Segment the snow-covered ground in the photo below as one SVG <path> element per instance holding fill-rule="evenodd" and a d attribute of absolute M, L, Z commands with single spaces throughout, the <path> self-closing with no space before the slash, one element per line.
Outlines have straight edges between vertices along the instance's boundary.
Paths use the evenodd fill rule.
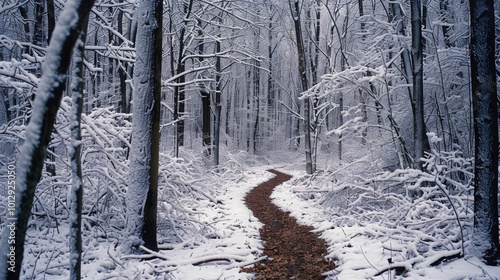
<path fill-rule="evenodd" d="M 183 280 L 252 279 L 253 275 L 241 272 L 239 268 L 251 265 L 266 257 L 262 256 L 263 246 L 258 230 L 262 225 L 245 206 L 244 197 L 249 190 L 274 176 L 266 169 L 275 169 L 293 175 L 293 179 L 277 187 L 272 196 L 275 203 L 285 211 L 289 211 L 300 223 L 313 226 L 317 234 L 326 240 L 329 252 L 328 259 L 336 261 L 337 269 L 327 273 L 329 279 L 500 279 L 500 267 L 485 266 L 476 258 L 461 258 L 430 265 L 442 257 L 460 253 L 459 247 L 454 250 L 431 250 L 427 253 L 408 257 L 414 242 L 401 242 L 402 238 L 409 238 L 416 232 L 386 234 L 391 229 L 381 222 L 375 220 L 369 223 L 362 221 L 357 222 L 354 217 L 345 217 L 341 225 L 333 219 L 332 208 L 325 207 L 324 198 L 331 190 L 331 184 L 326 183 L 321 172 L 312 178 L 304 173 L 303 155 L 295 153 L 275 153 L 262 157 L 249 156 L 244 153 L 235 154 L 217 174 L 208 172 L 189 155 L 190 159 L 171 163 L 162 170 L 172 170 L 176 176 L 167 176 L 167 180 L 177 180 L 177 195 L 160 193 L 159 233 L 160 253 L 144 251 L 143 255 L 126 256 L 122 254 L 117 244 L 119 239 L 114 232 L 108 232 L 90 217 L 85 218 L 87 223 L 94 225 L 85 229 L 82 273 L 85 279 L 179 279 Z M 28 234 L 24 279 L 68 279 L 68 253 L 67 224 L 55 224 L 55 219 L 50 223 L 34 220 Z M 181 188 L 183 184 L 191 184 L 189 190 Z M 172 215 L 176 221 L 170 221 L 166 214 Z M 164 202 L 169 198 L 176 197 L 176 201 Z"/>
<path fill-rule="evenodd" d="M 113 227 L 112 223 L 120 221 L 120 217 L 111 215 L 104 217 L 84 216 L 84 227 L 82 273 L 82 279 L 180 279 L 184 280 L 213 279 L 252 279 L 252 274 L 240 272 L 241 268 L 265 259 L 262 255 L 263 245 L 259 235 L 259 229 L 262 225 L 245 205 L 244 200 L 246 193 L 259 184 L 268 180 L 274 175 L 265 171 L 268 167 L 259 166 L 261 162 L 244 154 L 236 153 L 233 158 L 229 158 L 218 173 L 208 172 L 204 169 L 203 162 L 189 152 L 188 160 L 170 159 L 170 163 L 161 167 L 164 172 L 170 171 L 160 189 L 159 204 L 158 236 L 160 252 L 149 252 L 144 248 L 143 255 L 124 255 L 119 247 L 120 232 L 118 223 Z M 49 217 L 32 220 L 27 236 L 25 259 L 23 265 L 23 279 L 69 279 L 68 260 L 69 252 L 68 227 L 63 217 L 59 222 Z M 103 220 L 111 223 L 103 226 Z"/>
<path fill-rule="evenodd" d="M 338 267 L 330 273 L 328 279 L 339 279 L 343 280 L 358 279 L 431 279 L 500 279 L 500 267 L 485 266 L 478 258 L 463 258 L 441 263 L 435 266 L 430 266 L 433 262 L 450 253 L 437 251 L 429 258 L 415 260 L 416 264 L 412 266 L 412 261 L 401 261 L 391 267 L 390 260 L 404 259 L 399 254 L 404 246 L 399 239 L 393 239 L 390 235 L 382 236 L 379 230 L 379 225 L 375 222 L 363 227 L 356 224 L 340 226 L 328 221 L 327 217 L 331 214 L 325 208 L 319 204 L 321 195 L 328 186 L 316 185 L 312 184 L 308 185 L 304 184 L 309 177 L 295 167 L 289 166 L 280 170 L 295 176 L 292 180 L 284 183 L 276 188 L 272 196 L 273 202 L 285 211 L 289 211 L 301 224 L 313 226 L 317 234 L 327 242 L 329 255 L 327 257 L 333 259 Z M 393 266 L 406 266 L 407 270 L 403 272 L 400 276 L 396 276 L 396 270 Z"/>
<path fill-rule="evenodd" d="M 251 279 L 253 275 L 240 272 L 240 268 L 263 259 L 261 255 L 263 249 L 258 230 L 262 225 L 251 213 L 244 203 L 244 197 L 252 188 L 274 176 L 261 168 L 256 168 L 242 173 L 237 182 L 227 182 L 222 189 L 217 190 L 217 198 L 220 202 L 217 207 L 198 209 L 203 213 L 199 215 L 200 220 L 208 224 L 212 230 L 208 238 L 199 237 L 171 246 L 159 246 L 163 248 L 155 256 L 160 257 L 150 261 L 122 261 L 125 267 L 116 269 L 112 274 L 126 279 L 134 279 L 139 274 L 141 279 L 156 279 L 161 276 L 165 279 L 183 279 L 187 280 L 212 279 Z M 113 275 L 98 274 L 89 277 L 95 279 L 106 279 Z"/>

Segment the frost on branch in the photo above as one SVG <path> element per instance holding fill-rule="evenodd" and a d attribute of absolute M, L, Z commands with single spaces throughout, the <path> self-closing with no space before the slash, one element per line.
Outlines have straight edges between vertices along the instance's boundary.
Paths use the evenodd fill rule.
<path fill-rule="evenodd" d="M 445 260 L 464 256 L 472 233 L 473 211 L 473 189 L 472 185 L 473 173 L 473 160 L 463 157 L 461 152 L 457 150 L 450 152 L 438 152 L 434 149 L 424 160 L 424 171 L 413 169 L 400 169 L 378 173 L 374 176 L 357 176 L 352 174 L 361 173 L 361 169 L 369 169 L 369 162 L 360 160 L 347 167 L 342 172 L 328 171 L 313 180 L 312 185 L 320 182 L 333 184 L 327 193 L 322 196 L 318 201 L 324 208 L 329 220 L 337 226 L 345 227 L 360 226 L 360 230 L 355 232 L 380 241 L 392 263 L 385 267 L 377 267 L 378 271 L 383 271 L 393 267 L 404 267 L 414 269 L 435 265 Z M 435 135 L 430 134 L 431 141 L 440 141 Z M 342 244 L 347 245 L 349 239 L 347 235 Z M 418 197 L 410 195 L 416 192 Z"/>

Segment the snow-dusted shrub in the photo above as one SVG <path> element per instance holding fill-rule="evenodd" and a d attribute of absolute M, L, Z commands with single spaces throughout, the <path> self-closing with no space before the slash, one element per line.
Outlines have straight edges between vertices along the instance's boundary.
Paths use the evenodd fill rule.
<path fill-rule="evenodd" d="M 464 158 L 459 150 L 448 152 L 439 152 L 432 150 L 425 160 L 424 171 L 409 168 L 379 173 L 370 178 L 357 176 L 335 182 L 330 190 L 322 196 L 320 202 L 324 207 L 330 221 L 339 226 L 359 225 L 365 228 L 364 234 L 380 240 L 391 253 L 391 261 L 400 266 L 409 268 L 417 263 L 434 264 L 447 258 L 463 256 L 472 230 L 473 208 L 473 159 Z M 431 141 L 436 139 L 435 135 L 430 134 Z"/>
<path fill-rule="evenodd" d="M 179 242 L 209 234 L 210 230 L 207 225 L 201 222 L 199 217 L 204 215 L 203 207 L 215 207 L 217 200 L 214 195 L 215 190 L 221 187 L 219 184 L 213 184 L 214 181 L 209 179 L 212 173 L 203 169 L 204 165 L 200 156 L 184 153 L 182 158 L 173 158 L 165 154 L 161 154 L 159 175 L 158 208 L 159 213 L 158 226 L 158 231 L 160 235 L 165 237 L 168 242 Z"/>
<path fill-rule="evenodd" d="M 82 114 L 82 163 L 84 194 L 82 227 L 84 256 L 83 265 L 99 260 L 98 272 L 110 272 L 119 264 L 112 249 L 121 242 L 127 221 L 125 197 L 128 183 L 128 155 L 130 144 L 131 126 L 130 115 L 115 112 L 112 108 L 95 108 L 89 115 Z M 162 153 L 160 159 L 158 202 L 158 240 L 164 247 L 213 237 L 214 231 L 204 217 L 206 210 L 217 211 L 220 206 L 215 194 L 226 180 L 231 180 L 240 176 L 243 168 L 236 160 L 231 160 L 217 170 L 207 167 L 202 154 L 195 151 L 183 151 L 182 158 L 173 158 L 169 155 Z M 71 184 L 71 172 L 68 155 L 70 136 L 69 114 L 72 100 L 66 97 L 61 104 L 50 147 L 55 160 L 46 159 L 46 163 L 55 164 L 55 177 L 45 171 L 37 188 L 26 243 L 25 275 L 56 275 L 56 271 L 50 267 L 56 267 L 67 260 L 69 252 L 68 239 L 68 221 L 69 215 L 67 195 Z M 12 140 L 1 145 L 6 149 L 18 142 L 24 142 L 24 126 L 12 124 L 4 129 Z M 0 166 L 0 176 L 6 176 L 6 166 Z M 2 206 L 6 196 L 1 196 L 0 201 Z M 2 155 L 2 162 L 7 163 L 8 159 Z M 7 209 L 0 206 L 0 214 Z M 63 270 L 58 275 L 65 275 Z M 0 186 L 2 193 L 4 187 Z"/>

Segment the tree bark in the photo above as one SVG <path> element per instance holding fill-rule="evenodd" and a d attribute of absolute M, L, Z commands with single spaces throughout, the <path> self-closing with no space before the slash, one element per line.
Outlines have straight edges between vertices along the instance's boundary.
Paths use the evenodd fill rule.
<path fill-rule="evenodd" d="M 430 151 L 430 145 L 428 139 L 425 134 L 427 130 L 424 122 L 418 120 L 417 115 L 417 104 L 415 104 L 414 90 L 413 87 L 409 87 L 408 90 L 414 125 L 415 127 L 415 123 L 420 122 L 423 126 L 424 135 L 423 140 L 423 147 L 424 151 Z M 403 50 L 401 55 L 402 67 L 402 72 L 407 83 L 413 83 L 412 63 L 410 51 L 405 47 L 403 45 Z M 403 22 L 401 9 L 400 4 L 395 2 L 390 2 L 390 8 L 391 12 L 389 20 L 398 22 L 397 28 L 397 32 L 399 35 L 406 36 L 406 34 Z M 418 158 L 414 153 L 414 161 Z M 412 0 L 412 5 L 416 4 Z M 408 164 L 412 164 L 410 161 Z M 413 44 L 413 37 L 412 42 Z"/>
<path fill-rule="evenodd" d="M 204 152 L 207 156 L 211 155 L 211 122 L 210 99 L 210 92 L 206 89 L 205 85 L 202 81 L 199 86 L 200 86 L 200 92 L 202 103 L 202 143 L 204 148 Z M 205 60 L 201 55 L 205 54 L 204 53 L 204 43 L 203 39 L 201 39 L 198 48 L 198 52 L 200 55 L 200 64 Z M 203 33 L 200 26 L 200 30 L 198 34 L 201 38 Z M 201 25 L 201 22 L 198 23 Z"/>
<path fill-rule="evenodd" d="M 185 86 L 181 85 L 185 82 L 185 75 L 180 75 L 176 82 L 180 85 L 175 86 L 174 91 L 174 104 L 176 112 L 175 120 L 177 120 L 176 125 L 176 131 L 177 131 L 175 155 L 177 158 L 179 155 L 179 147 L 184 146 L 184 122 L 183 117 L 185 113 Z M 183 3 L 184 9 L 184 20 L 179 39 L 179 50 L 177 66 L 176 70 L 176 74 L 179 75 L 185 71 L 185 66 L 184 57 L 186 44 L 185 39 L 186 29 L 187 29 L 186 25 L 190 16 L 192 9 L 193 4 L 193 0 L 190 0 L 189 3 Z"/>
<path fill-rule="evenodd" d="M 349 18 L 349 9 L 348 4 L 345 8 L 346 12 L 346 16 L 345 16 L 342 28 L 342 35 L 338 33 L 339 39 L 341 42 L 340 46 L 341 58 L 341 71 L 344 71 L 348 65 L 347 57 L 345 54 L 347 51 L 347 44 L 346 40 L 347 32 L 349 24 L 348 20 Z M 338 111 L 338 126 L 341 127 L 344 123 L 343 115 L 344 105 L 344 95 L 343 91 L 339 91 L 338 98 L 338 102 L 339 106 Z M 338 137 L 338 156 L 339 160 L 342 160 L 343 152 L 342 143 L 343 145 L 342 133 L 340 133 Z"/>
<path fill-rule="evenodd" d="M 48 29 L 48 33 L 47 42 L 49 43 L 51 39 L 53 31 L 55 27 L 56 20 L 55 19 L 55 9 L 54 0 L 46 0 L 47 2 L 47 11 Z"/>
<path fill-rule="evenodd" d="M 215 93 L 214 116 L 214 141 L 213 145 L 214 153 L 214 165 L 217 166 L 219 165 L 220 147 L 220 133 L 221 119 L 220 121 L 221 115 L 221 73 L 222 69 L 221 64 L 221 59 L 219 55 L 217 55 L 216 60 L 216 70 L 215 77 L 216 75 L 215 84 Z M 215 50 L 217 54 L 221 52 L 221 44 L 220 39 L 221 35 L 219 30 L 216 41 L 216 50 Z M 219 24 L 222 24 L 222 18 L 220 14 L 218 17 Z"/>
<path fill-rule="evenodd" d="M 47 11 L 48 31 L 47 44 L 49 43 L 55 26 L 55 15 L 54 0 L 47 0 Z M 55 177 L 56 175 L 56 170 L 55 159 L 54 155 L 55 151 L 54 147 L 48 147 L 50 152 L 46 156 L 47 161 L 45 165 L 46 171 L 50 176 Z M 34 39 L 39 40 L 41 36 L 43 27 L 43 20 L 41 14 L 35 23 L 34 32 L 41 32 L 40 34 L 35 34 Z M 43 7 L 41 4 L 37 4 L 37 9 L 36 7 L 37 12 L 41 12 L 43 16 Z M 37 44 L 42 43 L 42 41 L 34 41 L 33 43 Z M 39 23 L 38 20 L 42 20 Z M 38 10 L 42 9 L 42 11 Z"/>
<path fill-rule="evenodd" d="M 480 258 L 486 263 L 492 265 L 498 265 L 500 256 L 498 210 L 498 124 L 497 89 L 495 67 L 495 45 L 494 0 L 478 0 L 470 1 L 471 21 L 471 42 L 470 48 L 473 102 L 475 147 L 474 196 L 474 225 L 470 253 Z"/>
<path fill-rule="evenodd" d="M 414 114 L 414 131 L 415 167 L 422 170 L 422 162 L 421 160 L 424 156 L 424 142 L 426 137 L 426 133 L 424 123 L 424 108 L 423 104 L 424 100 L 423 91 L 423 47 L 421 9 L 422 7 L 421 0 L 411 0 L 411 15 L 412 37 L 412 61 L 413 89 L 413 102 L 415 107 Z"/>
<path fill-rule="evenodd" d="M 305 58 L 302 36 L 300 16 L 299 1 L 295 0 L 293 2 L 293 7 L 291 3 L 290 5 L 292 18 L 294 22 L 297 50 L 298 54 L 299 68 L 302 91 L 303 92 L 307 91 L 309 87 L 307 77 L 306 61 Z M 305 138 L 304 145 L 305 143 L 306 167 L 306 172 L 309 174 L 315 173 L 314 172 L 312 160 L 311 139 L 310 116 L 310 102 L 309 98 L 304 98 L 304 114 L 305 120 L 304 124 Z"/>
<path fill-rule="evenodd" d="M 254 154 L 256 154 L 258 145 L 259 137 L 259 129 L 260 107 L 260 96 L 261 92 L 260 85 L 260 59 L 254 59 L 255 66 L 253 69 L 253 93 L 255 105 L 255 112 L 256 112 L 253 130 L 253 145 L 252 149 Z M 259 39 L 257 39 L 255 48 L 258 52 L 260 47 Z M 258 32 L 254 37 L 259 38 L 260 34 L 260 29 Z"/>
<path fill-rule="evenodd" d="M 81 118 L 83 103 L 84 84 L 83 75 L 83 65 L 87 27 L 85 26 L 82 31 L 73 55 L 72 85 L 72 104 L 70 116 L 71 142 L 70 157 L 72 172 L 72 187 L 70 190 L 70 214 L 69 218 L 70 232 L 70 280 L 77 280 L 81 279 L 81 265 L 82 243 L 81 229 L 82 221 L 83 191 L 83 183 L 81 161 Z"/>
<path fill-rule="evenodd" d="M 365 124 L 368 120 L 368 115 L 366 101 L 366 95 L 361 89 L 359 90 L 362 116 L 362 120 Z M 361 21 L 360 25 L 360 29 L 362 34 L 362 41 L 366 40 L 366 26 L 365 22 Z M 358 6 L 359 16 L 362 17 L 364 16 L 363 0 L 358 0 Z M 366 138 L 368 134 L 367 128 L 363 128 L 361 132 L 362 138 L 362 144 L 365 145 L 366 143 Z M 375 87 L 371 81 L 370 80 L 369 84 L 370 89 L 373 93 L 375 97 L 376 95 Z M 376 104 L 377 112 L 377 118 L 379 122 L 379 125 L 381 125 L 380 120 L 381 120 L 380 109 Z M 370 65 L 366 65 L 367 67 L 366 76 L 372 76 L 371 72 L 368 67 Z"/>
<path fill-rule="evenodd" d="M 43 35 L 43 29 L 44 25 L 43 22 L 43 18 L 45 6 L 45 1 L 41 0 L 43 1 L 35 1 L 34 6 L 35 19 L 33 31 L 33 37 L 34 43 L 38 45 L 39 46 L 43 46 L 46 41 L 44 40 Z"/>
<path fill-rule="evenodd" d="M 118 66 L 119 83 L 120 87 L 119 94 L 118 108 L 118 112 L 125 113 L 129 113 L 127 95 L 127 87 L 126 82 L 127 74 L 127 70 L 126 66 L 127 62 L 122 62 L 118 61 L 117 68 Z M 119 9 L 118 14 L 117 25 L 118 23 L 117 31 L 121 34 L 123 34 L 123 20 L 124 14 L 123 10 Z M 118 44 L 123 44 L 123 39 L 117 37 Z M 122 4 L 123 0 L 118 1 Z"/>
<path fill-rule="evenodd" d="M 133 117 L 132 138 L 130 160 L 130 175 L 127 196 L 127 209 L 128 213 L 127 230 L 128 237 L 124 247 L 136 252 L 140 244 L 154 251 L 158 251 L 156 229 L 159 157 L 160 119 L 161 85 L 162 33 L 163 0 L 145 0 L 140 3 L 137 13 L 138 26 L 136 48 L 136 62 L 134 74 Z"/>
<path fill-rule="evenodd" d="M 53 39 L 50 44 L 43 65 L 43 75 L 40 81 L 31 120 L 26 130 L 26 141 L 22 148 L 18 164 L 16 182 L 16 208 L 8 213 L 7 219 L 8 223 L 2 234 L 3 243 L 0 247 L 0 279 L 19 279 L 24 252 L 25 235 L 33 203 L 35 189 L 40 179 L 47 148 L 66 83 L 67 72 L 70 62 L 71 53 L 82 30 L 87 24 L 90 11 L 95 1 L 81 1 L 75 0 L 67 3 L 65 8 L 53 33 Z M 15 232 L 15 237 L 11 240 L 15 241 L 15 246 L 10 245 L 6 242 L 9 238 L 11 232 Z M 8 262 L 10 253 L 15 253 L 15 263 L 12 267 Z"/>
<path fill-rule="evenodd" d="M 273 17 L 272 12 L 270 7 L 270 11 L 268 27 L 268 66 L 267 89 L 267 106 L 268 126 L 269 132 L 275 130 L 275 120 L 277 115 L 278 115 L 275 111 L 275 91 L 273 77 L 274 72 L 273 65 L 273 51 L 274 51 L 272 46 L 273 42 Z"/>

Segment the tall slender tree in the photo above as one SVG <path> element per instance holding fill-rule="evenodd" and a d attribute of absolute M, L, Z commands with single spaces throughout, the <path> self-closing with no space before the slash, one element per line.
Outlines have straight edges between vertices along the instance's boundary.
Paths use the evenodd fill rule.
<path fill-rule="evenodd" d="M 183 119 L 185 112 L 185 88 L 184 84 L 186 80 L 186 76 L 182 74 L 185 70 L 185 58 L 187 39 L 187 34 L 189 34 L 188 26 L 187 26 L 193 7 L 193 0 L 189 0 L 189 2 L 182 2 L 184 16 L 179 37 L 179 49 L 176 73 L 179 77 L 177 80 L 178 85 L 174 86 L 174 118 L 176 121 L 176 131 L 175 148 L 174 152 L 176 157 L 179 157 L 179 147 L 184 146 L 184 137 L 185 123 Z"/>
<path fill-rule="evenodd" d="M 302 34 L 300 15 L 299 0 L 294 0 L 290 3 L 290 8 L 295 30 L 296 44 L 298 56 L 299 66 L 299 72 L 301 83 L 301 87 L 303 93 L 308 90 L 309 86 L 308 84 L 306 64 Z M 310 114 L 310 102 L 309 97 L 304 98 L 304 116 L 305 120 L 304 124 L 305 138 L 304 145 L 305 143 L 306 168 L 306 172 L 309 174 L 315 173 L 314 172 L 312 160 L 311 139 Z"/>
<path fill-rule="evenodd" d="M 421 14 L 422 5 L 421 0 L 411 0 L 411 15 L 412 37 L 412 64 L 413 86 L 414 121 L 414 133 L 415 167 L 422 169 L 422 164 L 421 160 L 424 156 L 424 143 L 426 136 L 424 117 L 424 111 L 423 76 L 423 49 L 422 26 L 422 12 Z"/>
<path fill-rule="evenodd" d="M 83 73 L 83 65 L 86 35 L 87 31 L 86 25 L 82 31 L 73 55 L 72 83 L 71 87 L 72 95 L 71 122 L 70 126 L 71 132 L 71 145 L 70 154 L 72 173 L 72 186 L 69 197 L 70 203 L 70 209 L 71 213 L 69 218 L 70 230 L 70 280 L 79 280 L 81 276 L 82 232 L 81 233 L 83 198 L 83 182 L 81 162 L 81 118 L 83 103 L 84 86 Z"/>
<path fill-rule="evenodd" d="M 152 250 L 158 251 L 156 230 L 159 152 L 161 86 L 162 32 L 163 0 L 146 0 L 140 2 L 137 14 L 138 27 L 136 45 L 136 63 L 134 73 L 133 114 L 132 141 L 131 146 L 129 184 L 127 195 L 127 241 L 124 245 L 125 251 L 129 250 L 136 251 L 141 244 Z"/>
<path fill-rule="evenodd" d="M 215 98 L 213 107 L 214 113 L 214 140 L 213 138 L 214 165 L 218 166 L 220 161 L 220 137 L 221 115 L 222 106 L 221 101 L 221 93 L 222 89 L 221 82 L 222 68 L 220 55 L 218 55 L 217 55 L 215 65 Z M 220 25 L 219 27 L 219 31 L 216 37 L 216 43 L 215 50 L 216 54 L 219 54 L 221 51 L 221 40 Z M 222 14 L 217 15 L 218 24 L 222 25 Z"/>
<path fill-rule="evenodd" d="M 95 1 L 72 0 L 66 3 L 64 11 L 60 16 L 49 45 L 43 66 L 43 75 L 39 84 L 30 122 L 26 130 L 26 141 L 22 148 L 18 163 L 16 182 L 16 206 L 15 211 L 9 213 L 8 220 L 9 222 L 2 232 L 2 241 L 8 240 L 11 232 L 15 232 L 14 246 L 4 241 L 0 247 L 0 279 L 19 279 L 24 253 L 25 236 L 33 202 L 36 186 L 40 179 L 47 150 L 56 117 L 66 84 L 67 72 L 70 64 L 71 56 L 68 56 L 72 51 L 82 31 L 83 27 L 87 25 L 89 13 Z M 9 264 L 10 255 L 15 254 L 15 265 Z"/>
<path fill-rule="evenodd" d="M 129 113 L 129 108 L 127 96 L 127 86 L 126 82 L 127 74 L 127 64 L 123 63 L 119 63 L 118 66 L 119 83 L 120 87 L 119 88 L 118 111 L 122 113 Z M 118 12 L 117 27 L 117 31 L 121 34 L 123 34 L 123 23 L 124 13 L 122 9 L 119 9 Z M 121 44 L 123 43 L 123 39 L 117 36 L 118 43 Z M 123 3 L 123 0 L 118 1 Z"/>
<path fill-rule="evenodd" d="M 494 0 L 478 0 L 470 1 L 471 21 L 471 38 L 470 47 L 471 65 L 475 145 L 474 198 L 474 227 L 471 245 L 471 253 L 482 259 L 488 264 L 497 265 L 500 261 L 499 229 L 498 216 L 498 151 L 499 153 L 497 89 L 495 66 L 495 33 Z"/>
<path fill-rule="evenodd" d="M 200 88 L 200 94 L 202 102 L 202 143 L 204 148 L 204 152 L 207 156 L 211 155 L 211 149 L 212 151 L 211 142 L 211 122 L 210 99 L 210 92 L 206 87 L 204 81 L 199 84 Z M 201 22 L 199 19 L 198 24 L 200 27 L 200 29 L 198 34 L 201 39 L 198 45 L 198 51 L 200 55 L 199 60 L 201 64 L 204 60 L 203 55 L 205 51 L 205 45 L 204 40 L 202 37 L 203 33 L 201 28 Z"/>
<path fill-rule="evenodd" d="M 260 75 L 261 67 L 259 58 L 255 58 L 254 63 L 255 67 L 252 68 L 253 74 L 253 91 L 255 112 L 256 112 L 255 116 L 255 120 L 253 128 L 253 135 L 252 139 L 253 145 L 252 150 L 255 155 L 257 153 L 257 149 L 259 145 L 259 132 L 260 126 L 259 121 L 261 117 L 260 112 L 260 97 L 261 93 L 260 80 Z M 253 35 L 256 37 L 255 44 L 255 49 L 259 51 L 260 45 L 260 29 L 257 29 L 256 34 Z"/>

